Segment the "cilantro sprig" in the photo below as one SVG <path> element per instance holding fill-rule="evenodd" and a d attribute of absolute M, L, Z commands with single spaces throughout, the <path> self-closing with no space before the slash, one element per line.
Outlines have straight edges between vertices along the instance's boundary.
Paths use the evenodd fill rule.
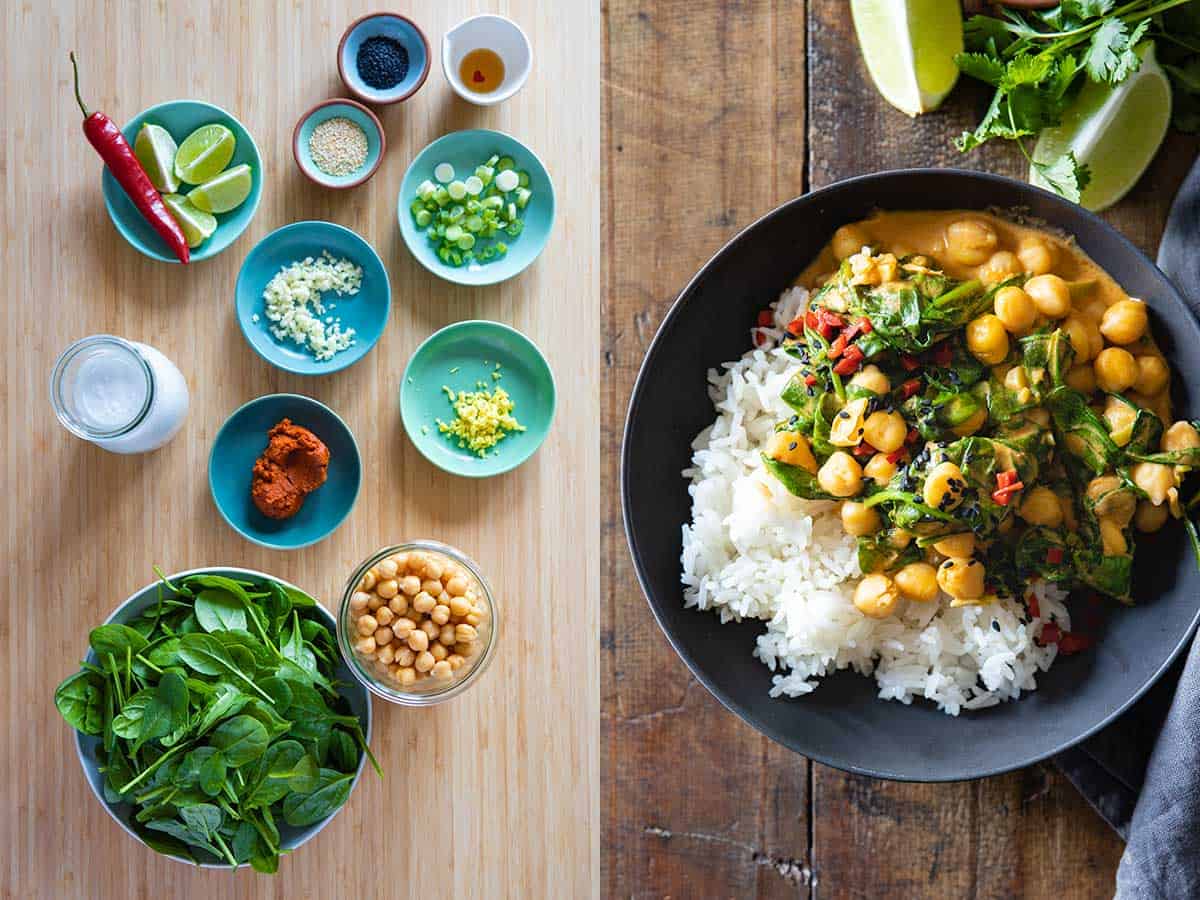
<path fill-rule="evenodd" d="M 1137 71 L 1142 60 L 1135 48 L 1146 39 L 1154 39 L 1175 87 L 1175 126 L 1187 131 L 1200 131 L 1200 3 L 1189 0 L 1066 0 L 1046 12 L 1004 9 L 997 15 L 975 15 L 964 24 L 965 51 L 955 58 L 961 72 L 996 88 L 990 105 L 976 128 L 961 135 L 954 143 L 963 153 L 994 139 L 1015 140 L 1035 170 L 1061 195 L 1077 203 L 1091 176 L 1089 170 L 1071 152 L 1050 160 L 1033 160 L 1023 141 L 1061 123 L 1063 114 L 1087 80 L 1117 85 Z"/>

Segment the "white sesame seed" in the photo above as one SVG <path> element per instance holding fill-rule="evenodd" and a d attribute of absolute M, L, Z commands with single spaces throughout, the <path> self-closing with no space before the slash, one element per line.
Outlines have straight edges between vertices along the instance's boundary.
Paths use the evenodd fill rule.
<path fill-rule="evenodd" d="M 309 150 L 314 165 L 324 174 L 335 177 L 350 175 L 365 165 L 368 154 L 368 140 L 364 131 L 356 122 L 341 116 L 328 119 L 318 124 L 312 132 L 309 143 Z"/>

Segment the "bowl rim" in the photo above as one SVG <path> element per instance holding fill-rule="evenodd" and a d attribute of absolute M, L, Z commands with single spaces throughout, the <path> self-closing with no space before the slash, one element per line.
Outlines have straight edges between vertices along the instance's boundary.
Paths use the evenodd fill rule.
<path fill-rule="evenodd" d="M 328 189 L 343 190 L 359 186 L 371 178 L 381 166 L 387 147 L 386 134 L 377 115 L 365 105 L 352 98 L 330 98 L 314 105 L 299 117 L 293 131 L 292 140 L 293 157 L 301 173 L 315 184 Z M 359 178 L 351 182 L 339 183 L 324 180 L 321 176 L 306 166 L 302 160 L 300 150 L 300 133 L 306 122 L 319 110 L 334 105 L 346 105 L 356 108 L 369 118 L 377 134 L 380 143 L 379 152 L 373 165 Z"/>
<path fill-rule="evenodd" d="M 153 850 L 124 822 L 118 817 L 112 807 L 87 776 L 88 763 L 82 743 L 82 734 L 72 727 L 76 754 L 88 787 L 111 819 L 140 846 Z M 199 574 L 234 573 L 265 578 L 302 591 L 300 587 L 286 580 L 257 570 L 235 566 L 204 566 L 181 571 L 167 576 L 168 581 Z M 161 582 L 154 581 L 137 590 L 117 606 L 101 624 L 111 624 L 138 596 Z M 188 866 L 219 870 L 231 870 L 227 864 L 210 862 L 194 862 L 174 855 L 152 851 L 157 855 Z M 288 850 L 293 852 L 314 838 L 345 808 L 344 804 L 318 823 L 308 835 Z M 366 722 L 364 732 L 366 743 L 370 745 L 373 728 L 373 712 L 371 692 L 367 691 L 365 696 Z M 339 618 L 318 601 L 315 607 L 337 635 Z M 367 754 L 362 752 L 351 790 L 351 795 L 359 784 L 367 759 Z M 249 863 L 239 863 L 233 870 L 245 868 Z M 89 645 L 85 658 L 94 655 Z M 348 661 L 344 660 L 348 668 L 353 668 Z"/>
<path fill-rule="evenodd" d="M 418 708 L 435 706 L 461 695 L 477 682 L 493 660 L 501 628 L 501 618 L 494 592 L 475 560 L 456 547 L 433 539 L 417 538 L 379 549 L 364 559 L 348 578 L 338 609 L 336 637 L 347 666 L 356 679 L 371 693 L 389 702 L 400 706 Z M 393 554 L 411 551 L 433 552 L 446 556 L 464 566 L 473 576 L 482 590 L 487 603 L 491 624 L 487 646 L 467 674 L 444 689 L 426 693 L 409 692 L 391 689 L 367 674 L 350 642 L 349 603 L 367 570 Z"/>
<path fill-rule="evenodd" d="M 337 66 L 340 78 L 347 89 L 353 96 L 366 103 L 373 103 L 377 105 L 389 105 L 405 101 L 415 94 L 425 83 L 431 68 L 431 51 L 429 42 L 424 32 L 416 22 L 403 14 L 384 11 L 378 11 L 365 14 L 352 21 L 344 31 L 339 41 L 336 53 Z M 367 96 L 358 90 L 346 74 L 343 59 L 343 49 L 352 32 L 365 22 L 376 18 L 388 18 L 400 20 L 406 23 L 415 31 L 425 49 L 425 62 L 421 74 L 410 89 L 402 93 L 382 99 Z"/>
<path fill-rule="evenodd" d="M 524 143 L 509 133 L 490 128 L 469 128 L 444 133 L 419 150 L 406 168 L 401 180 L 397 195 L 397 219 L 402 240 L 409 253 L 424 269 L 445 281 L 471 288 L 480 288 L 502 283 L 524 272 L 540 257 L 549 243 L 557 217 L 556 188 L 549 170 L 541 158 Z M 415 252 L 405 228 L 404 217 L 409 214 L 405 198 L 404 185 L 422 157 L 441 142 L 476 134 L 494 136 L 511 141 L 532 158 L 544 174 L 549 188 L 549 217 L 544 238 L 534 254 L 522 265 L 510 273 L 483 281 L 465 281 L 456 276 L 459 271 L 466 271 L 466 267 L 441 266 L 436 268 Z"/>
<path fill-rule="evenodd" d="M 252 203 L 249 214 L 236 233 L 225 246 L 213 252 L 200 255 L 190 253 L 189 264 L 206 261 L 221 254 L 236 242 L 249 226 L 258 211 L 266 175 L 261 153 L 252 134 L 242 121 L 222 107 L 207 101 L 190 98 L 180 98 L 158 103 L 144 109 L 129 119 L 120 129 L 122 134 L 138 120 L 143 120 L 162 109 L 184 104 L 204 107 L 234 122 L 245 135 L 250 145 L 254 162 L 259 172 L 249 199 Z M 175 264 L 182 264 L 175 256 L 164 254 L 131 239 L 126 228 L 118 218 L 111 202 L 103 189 L 106 176 L 114 178 L 106 166 L 102 169 L 101 186 L 105 207 L 111 222 L 126 243 L 145 256 L 153 260 Z M 203 251 L 203 245 L 193 249 Z M 126 137 L 131 146 L 134 142 Z"/>
<path fill-rule="evenodd" d="M 1001 765 L 966 773 L 952 772 L 944 776 L 923 778 L 861 766 L 797 747 L 792 739 L 775 727 L 756 721 L 715 683 L 668 629 L 655 604 L 633 525 L 630 506 L 632 460 L 629 453 L 629 441 L 649 373 L 650 363 L 661 349 L 667 332 L 693 296 L 696 289 L 722 257 L 759 227 L 798 205 L 817 203 L 824 195 L 856 186 L 868 186 L 879 180 L 931 175 L 987 181 L 1046 198 L 1058 204 L 1069 204 L 1066 200 L 1038 186 L 992 173 L 955 168 L 911 167 L 864 174 L 843 179 L 780 203 L 736 232 L 708 258 L 682 288 L 661 321 L 643 357 L 629 400 L 622 435 L 619 467 L 623 530 L 640 589 L 659 629 L 690 672 L 722 706 L 752 728 L 795 753 L 838 770 L 886 780 L 922 783 L 941 783 L 979 779 L 1018 770 L 1043 761 L 1082 742 L 1113 723 L 1150 690 L 1190 644 L 1200 619 L 1200 607 L 1194 612 L 1190 624 L 1158 668 L 1125 702 L 1105 713 L 1099 721 L 1074 738 L 1064 741 L 1048 751 L 1031 753 Z M 1188 308 L 1174 284 L 1132 241 L 1098 215 L 1076 204 L 1070 204 L 1076 210 L 1160 276 L 1184 310 Z"/>
<path fill-rule="evenodd" d="M 362 485 L 362 459 L 356 438 L 347 423 L 331 408 L 320 401 L 306 395 L 283 392 L 261 395 L 243 403 L 226 417 L 213 439 L 208 458 L 208 480 L 211 498 L 219 513 L 232 530 L 244 539 L 254 544 L 274 550 L 291 551 L 306 548 L 322 541 L 334 533 L 346 520 L 355 507 Z M 322 409 L 335 419 L 346 432 L 354 452 L 355 465 L 359 473 L 359 478 L 346 510 L 330 527 L 318 536 L 299 544 L 282 544 L 266 541 L 248 534 L 234 522 L 219 501 L 214 476 L 217 449 L 223 436 L 235 418 L 244 411 L 260 403 L 281 398 L 311 404 Z"/>
<path fill-rule="evenodd" d="M 342 225 L 324 220 L 302 220 L 281 226 L 263 236 L 247 254 L 238 270 L 233 297 L 235 317 L 246 342 L 263 360 L 281 370 L 307 377 L 319 377 L 336 373 L 350 367 L 365 358 L 380 340 L 390 319 L 391 293 L 390 277 L 386 266 L 372 244 L 354 230 Z M 365 246 L 379 266 L 383 274 L 385 293 L 380 333 L 363 346 L 357 356 L 344 350 L 345 358 L 339 361 L 336 354 L 327 368 L 314 372 L 297 368 L 295 364 L 271 358 L 253 342 L 249 330 L 249 322 L 237 312 L 238 298 L 248 264 L 255 253 L 269 241 L 290 230 L 315 226 L 344 232 Z"/>
<path fill-rule="evenodd" d="M 557 385 L 552 368 L 543 351 L 532 339 L 516 328 L 493 320 L 481 319 L 468 319 L 451 323 L 437 330 L 423 340 L 409 358 L 401 378 L 400 399 L 401 420 L 409 441 L 427 461 L 443 472 L 456 476 L 481 480 L 508 473 L 522 465 L 534 456 L 545 442 L 552 428 L 557 409 Z M 468 326 L 481 325 L 505 332 L 527 343 L 533 350 L 537 361 L 543 366 L 550 381 L 549 413 L 545 430 L 523 455 L 518 455 L 503 467 L 489 472 L 472 472 L 451 468 L 428 455 L 421 444 L 413 437 L 415 428 L 418 432 L 422 423 L 410 422 L 403 399 L 409 385 L 409 376 L 414 362 L 432 341 L 445 333 L 459 330 Z"/>
<path fill-rule="evenodd" d="M 515 20 L 501 14 L 485 12 L 467 17 L 453 26 L 443 35 L 441 47 L 441 61 L 443 74 L 454 93 L 465 101 L 474 105 L 487 107 L 497 105 L 512 97 L 524 88 L 532 72 L 534 60 L 532 44 L 527 34 Z M 525 47 L 528 59 L 519 76 L 509 89 L 492 94 L 479 94 L 467 90 L 450 63 L 451 33 L 469 23 L 479 19 L 487 19 L 502 22 L 505 26 L 513 28 L 520 37 Z"/>

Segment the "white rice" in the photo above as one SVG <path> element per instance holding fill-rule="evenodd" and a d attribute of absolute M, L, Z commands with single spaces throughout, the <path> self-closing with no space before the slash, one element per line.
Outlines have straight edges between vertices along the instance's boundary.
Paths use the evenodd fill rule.
<path fill-rule="evenodd" d="M 1033 642 L 1044 624 L 1054 619 L 1064 632 L 1071 628 L 1062 590 L 1040 582 L 1029 589 L 1039 602 L 1041 617 L 1031 619 L 1021 600 L 1006 598 L 989 605 L 951 608 L 944 593 L 936 602 L 902 604 L 899 613 L 881 621 L 866 617 L 851 602 L 860 576 L 853 538 L 843 532 L 836 504 L 796 499 L 763 469 L 759 449 L 779 421 L 792 413 L 779 395 L 799 364 L 776 345 L 808 297 L 806 290 L 793 287 L 773 305 L 774 327 L 752 329 L 766 341 L 739 360 L 708 372 L 709 391 L 718 419 L 694 439 L 692 466 L 682 474 L 691 480 L 692 522 L 683 527 L 682 575 L 686 606 L 715 611 L 722 622 L 754 617 L 767 623 L 753 654 L 774 671 L 770 695 L 795 697 L 814 691 L 821 676 L 846 667 L 876 678 L 880 698 L 910 703 L 915 696 L 927 698 L 948 714 L 991 706 L 1036 688 L 1035 674 L 1050 667 L 1058 651 L 1053 643 L 1042 648 Z"/>

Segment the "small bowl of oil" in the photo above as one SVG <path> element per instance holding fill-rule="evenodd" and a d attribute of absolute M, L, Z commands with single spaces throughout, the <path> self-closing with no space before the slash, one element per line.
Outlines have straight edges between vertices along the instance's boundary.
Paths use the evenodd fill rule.
<path fill-rule="evenodd" d="M 483 106 L 496 105 L 511 97 L 524 86 L 532 68 L 532 50 L 528 37 L 514 21 L 499 15 L 485 14 L 468 18 L 445 34 L 442 44 L 442 65 L 445 76 L 455 93 L 468 102 Z"/>

